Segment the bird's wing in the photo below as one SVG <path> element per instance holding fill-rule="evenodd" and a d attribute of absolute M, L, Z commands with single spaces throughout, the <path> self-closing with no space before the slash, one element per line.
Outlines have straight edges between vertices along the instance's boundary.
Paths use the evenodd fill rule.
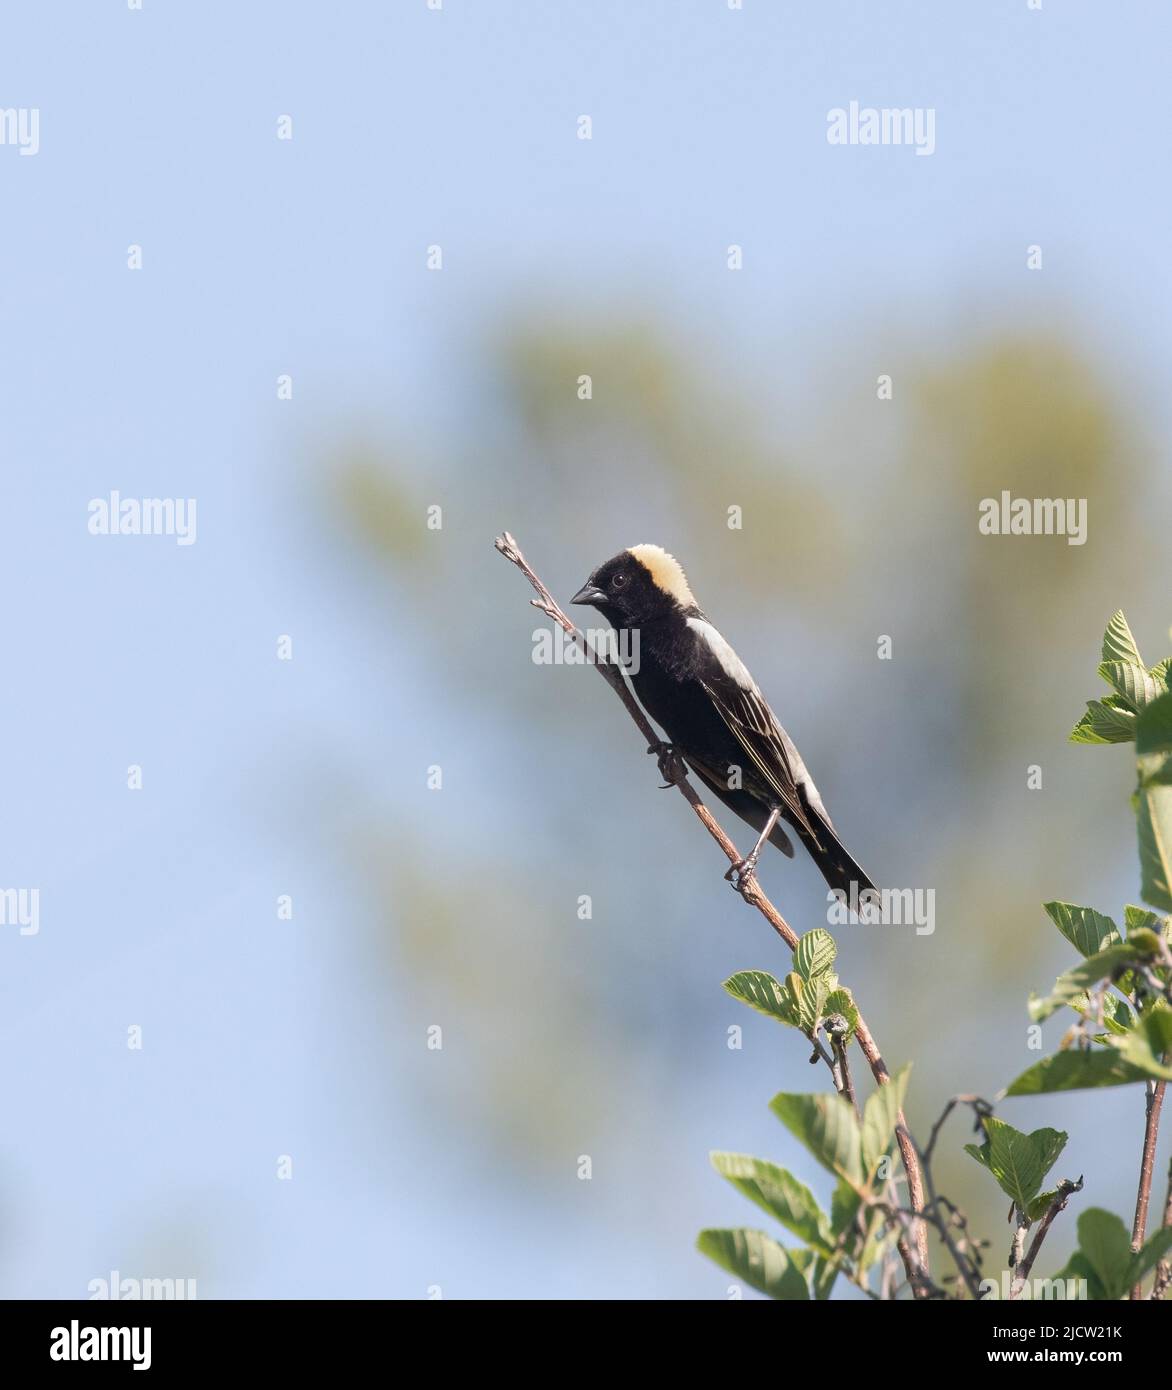
<path fill-rule="evenodd" d="M 830 826 L 821 800 L 795 747 L 755 686 L 737 685 L 735 692 L 721 691 L 704 682 L 704 688 L 729 729 L 750 757 L 753 766 L 774 794 L 785 811 L 818 842 L 819 836 L 808 815 L 809 806 Z"/>
<path fill-rule="evenodd" d="M 763 830 L 768 813 L 762 802 L 747 790 L 730 788 L 727 778 L 727 764 L 719 767 L 689 754 L 686 759 L 689 767 L 700 779 L 709 790 L 756 831 Z M 795 853 L 793 844 L 779 822 L 770 833 L 770 842 L 789 858 L 793 858 Z"/>

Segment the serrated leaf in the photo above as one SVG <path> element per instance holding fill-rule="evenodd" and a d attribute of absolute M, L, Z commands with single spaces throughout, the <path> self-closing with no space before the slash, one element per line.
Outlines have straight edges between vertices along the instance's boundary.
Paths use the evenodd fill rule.
<path fill-rule="evenodd" d="M 904 1103 L 911 1068 L 909 1063 L 895 1073 L 887 1084 L 878 1086 L 865 1103 L 861 1129 L 863 1163 L 864 1171 L 868 1178 L 873 1178 L 878 1162 L 888 1151 L 894 1137 L 897 1116 Z"/>
<path fill-rule="evenodd" d="M 823 1008 L 827 993 L 825 977 L 817 975 L 808 980 L 804 980 L 794 971 L 787 978 L 786 985 L 796 1000 L 798 1013 L 799 1026 L 803 1032 L 812 1038 L 823 1016 Z"/>
<path fill-rule="evenodd" d="M 1132 1259 L 1129 1231 L 1117 1215 L 1098 1208 L 1090 1208 L 1079 1216 L 1077 1227 L 1080 1253 L 1093 1271 L 1103 1290 L 1105 1299 L 1119 1299 L 1130 1288 Z"/>
<path fill-rule="evenodd" d="M 828 1252 L 833 1248 L 829 1220 L 808 1188 L 786 1170 L 773 1163 L 742 1154 L 715 1152 L 709 1157 L 716 1170 L 740 1191 L 806 1244 Z"/>
<path fill-rule="evenodd" d="M 991 1172 L 1002 1189 L 1020 1211 L 1028 1212 L 1031 1203 L 1040 1191 L 1042 1182 L 1064 1147 L 1068 1137 L 1066 1133 L 1044 1128 L 1027 1134 L 990 1115 L 984 1122 L 987 1138 L 983 1145 L 967 1144 L 964 1150 Z"/>
<path fill-rule="evenodd" d="M 1016 1078 L 1007 1089 L 1006 1096 L 1018 1096 L 1114 1086 L 1146 1080 L 1148 1073 L 1128 1061 L 1113 1049 L 1088 1051 L 1072 1050 L 1061 1052 L 1037 1062 Z"/>
<path fill-rule="evenodd" d="M 1098 674 L 1112 686 L 1128 707 L 1137 712 L 1147 706 L 1163 692 L 1165 687 L 1150 675 L 1146 669 L 1140 665 L 1123 661 L 1104 661 L 1098 668 Z"/>
<path fill-rule="evenodd" d="M 1105 631 L 1102 646 L 1102 657 L 1105 662 L 1121 661 L 1144 666 L 1139 650 L 1122 610 L 1117 610 L 1111 618 Z"/>
<path fill-rule="evenodd" d="M 1167 687 L 1172 684 L 1172 655 L 1164 659 L 1149 669 L 1149 674 L 1159 683 Z"/>
<path fill-rule="evenodd" d="M 837 953 L 837 945 L 832 935 L 824 929 L 817 928 L 806 933 L 801 937 L 793 954 L 793 965 L 798 974 L 805 980 L 827 973 L 833 966 Z"/>
<path fill-rule="evenodd" d="M 847 1026 L 845 1041 L 849 1043 L 858 1024 L 859 1012 L 850 990 L 844 986 L 830 991 L 827 995 L 823 1006 L 825 1018 L 838 1013 L 846 1020 Z"/>
<path fill-rule="evenodd" d="M 861 1132 L 855 1111 L 848 1101 L 837 1094 L 801 1094 L 779 1093 L 771 1103 L 771 1109 L 823 1166 L 847 1180 L 854 1188 L 862 1184 Z"/>
<path fill-rule="evenodd" d="M 1119 931 L 1112 919 L 1092 909 L 1065 902 L 1054 901 L 1043 904 L 1044 909 L 1060 932 L 1085 958 L 1121 940 Z"/>
<path fill-rule="evenodd" d="M 1068 736 L 1068 741 L 1078 744 L 1110 744 L 1134 741 L 1136 717 L 1131 711 L 1114 707 L 1103 701 L 1089 700 L 1086 711 Z"/>
<path fill-rule="evenodd" d="M 1082 993 L 1086 992 L 1101 981 L 1112 976 L 1123 967 L 1137 959 L 1139 953 L 1129 943 L 1115 943 L 1096 953 L 1060 976 L 1050 994 L 1041 998 L 1033 995 L 1028 1004 L 1030 1016 L 1035 1022 L 1041 1021 Z"/>
<path fill-rule="evenodd" d="M 790 1301 L 805 1301 L 809 1299 L 809 1290 L 804 1275 L 783 1247 L 763 1232 L 741 1228 L 728 1229 L 709 1229 L 701 1232 L 696 1247 L 721 1267 L 771 1298 Z"/>
<path fill-rule="evenodd" d="M 770 974 L 766 972 L 751 970 L 736 973 L 724 982 L 723 988 L 734 997 L 746 1003 L 757 1011 L 794 1027 L 798 1026 L 797 1005 L 791 994 Z"/>
<path fill-rule="evenodd" d="M 1135 930 L 1147 928 L 1161 934 L 1165 932 L 1165 921 L 1159 914 L 1142 907 L 1130 904 L 1124 907 L 1125 925 L 1125 930 L 1128 936 Z"/>

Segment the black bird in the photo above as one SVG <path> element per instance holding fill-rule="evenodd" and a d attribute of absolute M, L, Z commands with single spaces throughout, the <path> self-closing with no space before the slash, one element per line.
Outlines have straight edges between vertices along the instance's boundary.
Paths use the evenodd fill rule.
<path fill-rule="evenodd" d="M 741 883 L 753 872 L 766 839 L 791 858 L 795 851 L 779 820 L 794 829 L 831 888 L 848 895 L 875 891 L 875 886 L 840 842 L 818 791 L 795 746 L 777 720 L 745 665 L 697 605 L 680 564 L 659 546 L 643 544 L 625 550 L 597 568 L 571 602 L 596 607 L 623 638 L 631 682 L 646 711 L 666 732 L 671 744 L 655 748 L 663 767 L 673 753 L 680 755 L 703 783 L 760 835 L 751 855 L 728 872 Z"/>

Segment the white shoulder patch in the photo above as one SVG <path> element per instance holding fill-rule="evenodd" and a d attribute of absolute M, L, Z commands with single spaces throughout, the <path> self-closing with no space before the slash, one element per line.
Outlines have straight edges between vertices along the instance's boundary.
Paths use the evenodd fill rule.
<path fill-rule="evenodd" d="M 678 561 L 661 547 L 651 544 L 641 544 L 629 548 L 628 552 L 650 573 L 654 583 L 685 609 L 696 604 L 682 568 Z"/>
<path fill-rule="evenodd" d="M 726 674 L 744 689 L 756 691 L 757 687 L 751 675 L 732 647 L 712 624 L 703 619 L 692 617 L 687 619 L 688 626 L 698 633 L 706 643 Z"/>

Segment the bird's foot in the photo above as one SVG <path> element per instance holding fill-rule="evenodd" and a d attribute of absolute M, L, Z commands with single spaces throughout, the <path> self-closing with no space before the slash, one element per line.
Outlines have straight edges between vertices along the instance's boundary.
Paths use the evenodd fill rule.
<path fill-rule="evenodd" d="M 724 877 L 731 884 L 735 891 L 743 894 L 755 880 L 755 872 L 759 855 L 756 850 L 747 857 L 730 866 Z"/>
<path fill-rule="evenodd" d="M 687 773 L 683 758 L 673 744 L 661 741 L 650 745 L 647 751 L 656 755 L 659 772 L 665 779 L 662 790 L 678 784 Z"/>

